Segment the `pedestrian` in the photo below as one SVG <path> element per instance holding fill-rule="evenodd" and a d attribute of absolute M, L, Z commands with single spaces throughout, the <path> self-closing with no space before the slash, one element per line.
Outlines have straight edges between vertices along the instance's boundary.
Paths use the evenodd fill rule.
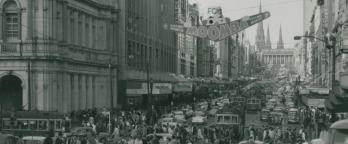
<path fill-rule="evenodd" d="M 52 138 L 54 133 L 52 129 L 46 134 L 46 138 L 44 139 L 44 143 L 42 144 L 53 144 L 53 139 Z"/>
<path fill-rule="evenodd" d="M 55 144 L 64 144 L 64 142 L 63 133 L 61 132 L 60 131 L 57 139 L 56 138 Z"/>

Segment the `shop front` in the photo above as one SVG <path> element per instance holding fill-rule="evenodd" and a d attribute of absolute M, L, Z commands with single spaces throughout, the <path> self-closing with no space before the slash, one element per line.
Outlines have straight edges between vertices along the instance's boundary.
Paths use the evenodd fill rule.
<path fill-rule="evenodd" d="M 329 89 L 325 88 L 309 88 L 300 91 L 301 99 L 302 103 L 306 106 L 308 107 L 312 107 L 325 108 L 325 100 L 328 99 L 329 95 Z"/>
<path fill-rule="evenodd" d="M 144 104 L 145 97 L 148 93 L 147 88 L 147 83 L 143 82 L 139 82 L 131 81 L 129 82 L 127 82 L 126 97 L 126 104 L 129 106 L 136 106 L 134 107 L 140 106 Z"/>
<path fill-rule="evenodd" d="M 179 83 L 175 83 L 173 89 L 173 97 L 172 101 L 175 103 L 180 103 L 191 102 L 193 99 L 192 95 L 193 83 L 191 82 L 177 82 Z"/>
<path fill-rule="evenodd" d="M 173 91 L 172 84 L 170 83 L 152 83 L 151 86 L 152 92 L 149 98 L 149 103 L 153 105 L 168 105 L 170 104 L 170 100 L 169 100 L 172 94 L 172 89 Z"/>

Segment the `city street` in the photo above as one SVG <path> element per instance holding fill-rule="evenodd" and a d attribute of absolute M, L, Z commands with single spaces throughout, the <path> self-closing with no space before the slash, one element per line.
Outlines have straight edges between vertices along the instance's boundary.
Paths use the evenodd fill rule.
<path fill-rule="evenodd" d="M 348 144 L 348 0 L 143 0 L 0 0 L 1 9 L 0 28 L 0 144 Z"/>

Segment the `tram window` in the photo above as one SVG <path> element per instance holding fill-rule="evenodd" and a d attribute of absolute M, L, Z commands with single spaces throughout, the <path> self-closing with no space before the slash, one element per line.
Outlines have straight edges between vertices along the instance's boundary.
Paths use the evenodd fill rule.
<path fill-rule="evenodd" d="M 11 125 L 10 120 L 3 120 L 3 128 L 6 129 L 10 129 L 11 127 Z"/>
<path fill-rule="evenodd" d="M 28 121 L 26 120 L 20 120 L 19 122 L 18 120 L 19 126 L 20 124 L 21 129 L 26 130 L 29 128 Z"/>
<path fill-rule="evenodd" d="M 16 129 L 20 129 L 20 126 L 18 121 L 14 121 L 14 127 L 12 128 Z"/>
<path fill-rule="evenodd" d="M 224 121 L 229 122 L 231 122 L 231 116 L 225 116 L 224 119 Z"/>
<path fill-rule="evenodd" d="M 36 120 L 31 120 L 30 119 L 29 124 L 31 130 L 36 130 L 38 125 Z"/>
<path fill-rule="evenodd" d="M 218 116 L 218 121 L 217 119 L 218 122 L 222 122 L 223 118 L 222 116 Z"/>
<path fill-rule="evenodd" d="M 238 122 L 238 118 L 236 116 L 232 116 L 232 121 L 233 123 L 237 123 Z"/>
<path fill-rule="evenodd" d="M 61 129 L 62 125 L 61 121 L 59 120 L 57 120 L 56 123 L 56 127 L 54 128 L 58 129 Z"/>
<path fill-rule="evenodd" d="M 43 120 L 40 120 L 39 123 L 39 130 L 46 130 L 47 128 L 47 121 Z"/>
<path fill-rule="evenodd" d="M 49 129 L 55 129 L 55 121 L 54 120 L 50 120 L 49 123 Z"/>

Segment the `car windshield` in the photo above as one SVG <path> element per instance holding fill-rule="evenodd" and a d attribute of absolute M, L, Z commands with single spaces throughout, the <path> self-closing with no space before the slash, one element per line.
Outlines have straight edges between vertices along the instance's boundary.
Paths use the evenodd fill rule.
<path fill-rule="evenodd" d="M 333 139 L 333 143 L 336 144 L 348 144 L 348 129 L 336 129 L 334 133 Z"/>

